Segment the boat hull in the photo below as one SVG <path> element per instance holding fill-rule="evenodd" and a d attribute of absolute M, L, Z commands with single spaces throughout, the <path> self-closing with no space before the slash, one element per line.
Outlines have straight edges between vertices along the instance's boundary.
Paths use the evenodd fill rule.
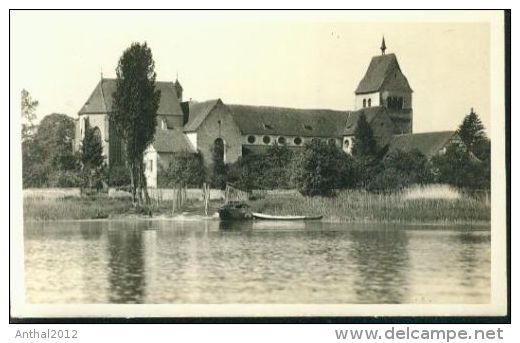
<path fill-rule="evenodd" d="M 220 219 L 225 220 L 248 220 L 253 218 L 251 212 L 249 208 L 246 204 L 240 203 L 231 203 L 233 204 L 228 204 L 220 208 L 218 211 Z"/>
<path fill-rule="evenodd" d="M 253 212 L 252 214 L 253 218 L 263 220 L 270 220 L 291 221 L 312 220 L 318 220 L 322 219 L 323 216 L 291 216 L 271 215 Z"/>

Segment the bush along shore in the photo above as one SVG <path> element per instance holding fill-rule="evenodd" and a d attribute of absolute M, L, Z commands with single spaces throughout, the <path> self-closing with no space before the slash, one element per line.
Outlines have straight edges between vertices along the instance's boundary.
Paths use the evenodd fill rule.
<path fill-rule="evenodd" d="M 490 193 L 466 194 L 446 186 L 411 187 L 405 191 L 381 194 L 357 190 L 344 190 L 337 193 L 335 197 L 304 196 L 297 192 L 283 191 L 254 192 L 249 203 L 253 212 L 282 215 L 322 215 L 325 222 L 345 222 L 368 223 L 378 222 L 399 223 L 428 223 L 439 224 L 462 223 L 490 223 Z M 105 195 L 49 197 L 24 196 L 24 221 L 37 221 L 95 219 L 147 218 L 151 217 L 170 218 L 180 215 L 204 216 L 202 200 L 188 199 L 181 211 L 172 212 L 172 200 L 155 201 L 147 208 L 133 208 L 131 200 L 127 197 L 113 198 Z M 215 217 L 215 212 L 223 204 L 222 200 L 213 199 L 210 204 L 208 217 Z"/>

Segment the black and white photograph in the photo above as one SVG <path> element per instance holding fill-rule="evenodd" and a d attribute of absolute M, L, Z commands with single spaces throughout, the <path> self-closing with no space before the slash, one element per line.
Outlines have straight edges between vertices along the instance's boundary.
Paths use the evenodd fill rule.
<path fill-rule="evenodd" d="M 180 318 L 228 317 L 505 316 L 508 310 L 506 160 L 505 13 L 501 11 L 136 11 L 27 10 L 10 12 L 10 55 L 11 143 L 19 152 L 11 181 L 11 299 L 11 316 L 16 318 L 149 317 Z"/>

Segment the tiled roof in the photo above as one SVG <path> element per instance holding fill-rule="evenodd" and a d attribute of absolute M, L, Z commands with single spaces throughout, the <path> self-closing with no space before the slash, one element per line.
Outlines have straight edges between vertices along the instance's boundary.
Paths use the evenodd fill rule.
<path fill-rule="evenodd" d="M 456 134 L 456 131 L 442 131 L 440 132 L 433 132 L 410 134 L 396 135 L 390 140 L 389 149 L 389 153 L 396 150 L 409 151 L 416 149 L 420 151 L 426 156 L 430 158 L 434 156 L 453 139 Z"/>
<path fill-rule="evenodd" d="M 398 71 L 400 75 L 396 82 L 393 82 L 393 88 L 398 88 L 404 90 L 411 90 L 411 89 L 407 80 L 401 72 L 397 59 L 395 54 L 388 54 L 373 57 L 368 68 L 366 73 L 360 82 L 355 92 L 357 94 L 365 94 L 379 91 L 389 76 L 394 71 Z"/>
<path fill-rule="evenodd" d="M 316 109 L 300 109 L 277 107 L 240 105 L 226 105 L 230 108 L 234 121 L 238 126 L 242 134 L 263 134 L 316 137 L 337 137 L 342 136 L 343 132 L 344 124 L 347 118 L 347 112 L 330 110 Z"/>
<path fill-rule="evenodd" d="M 196 152 L 186 136 L 181 130 L 175 129 L 157 129 L 152 145 L 157 152 L 172 153 L 176 153 L 185 152 L 194 153 Z"/>
<path fill-rule="evenodd" d="M 112 108 L 113 94 L 116 89 L 116 79 L 108 79 L 104 78 L 99 82 L 87 101 L 78 113 L 81 114 L 99 114 L 111 112 Z M 158 112 L 158 115 L 177 115 L 182 116 L 182 112 L 179 100 L 176 94 L 173 82 L 157 82 L 155 87 L 161 91 L 161 95 Z"/>
<path fill-rule="evenodd" d="M 184 132 L 189 132 L 196 131 L 200 125 L 217 104 L 222 104 L 222 101 L 219 99 L 215 99 L 202 102 L 190 101 L 187 106 L 188 112 L 188 120 L 184 127 Z"/>

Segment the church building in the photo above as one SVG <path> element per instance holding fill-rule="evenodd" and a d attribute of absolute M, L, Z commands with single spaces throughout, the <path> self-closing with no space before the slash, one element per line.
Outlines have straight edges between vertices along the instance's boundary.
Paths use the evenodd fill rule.
<path fill-rule="evenodd" d="M 291 149 L 300 149 L 308 142 L 318 140 L 337 145 L 346 153 L 351 153 L 356 126 L 360 116 L 364 114 L 374 133 L 376 140 L 380 146 L 389 146 L 390 150 L 400 149 L 405 151 L 418 148 L 429 157 L 445 151 L 446 146 L 458 142 L 454 131 L 413 134 L 412 89 L 398 62 L 396 54 L 386 54 L 386 45 L 383 37 L 380 55 L 372 58 L 365 74 L 355 90 L 355 110 L 341 111 L 325 109 L 303 109 L 267 106 L 258 106 L 227 104 L 221 99 L 182 102 L 183 89 L 178 80 L 174 82 L 155 82 L 161 92 L 155 140 L 145 152 L 144 160 L 148 187 L 160 186 L 160 169 L 166 169 L 177 154 L 201 152 L 206 167 L 212 164 L 212 150 L 219 146 L 223 152 L 224 163 L 233 163 L 245 154 L 261 154 L 270 146 L 276 144 L 285 145 Z M 116 80 L 102 78 L 78 114 L 75 145 L 78 150 L 84 135 L 84 129 L 86 121 L 97 130 L 102 140 L 104 154 L 109 165 L 124 163 L 121 142 L 110 127 L 108 117 L 111 111 L 113 94 L 116 86 Z"/>

